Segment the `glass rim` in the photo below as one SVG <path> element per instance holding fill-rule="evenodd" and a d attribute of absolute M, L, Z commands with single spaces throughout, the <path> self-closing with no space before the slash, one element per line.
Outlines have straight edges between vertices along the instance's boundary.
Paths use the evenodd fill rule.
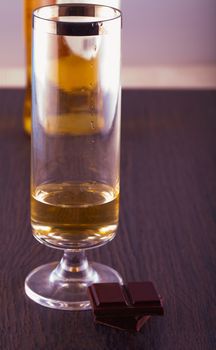
<path fill-rule="evenodd" d="M 110 24 L 117 20 L 120 20 L 122 25 L 122 12 L 118 9 L 110 6 L 104 5 L 84 3 L 64 3 L 62 4 L 56 4 L 39 7 L 34 10 L 32 14 L 32 25 L 33 29 L 37 28 L 42 25 L 43 30 L 51 34 L 63 35 L 76 36 L 85 36 L 100 35 L 105 34 Z M 89 21 L 75 21 L 63 20 L 59 17 L 72 17 L 90 17 Z M 106 10 L 113 14 L 106 17 L 102 14 L 101 19 L 97 17 L 95 12 L 102 9 Z M 54 11 L 57 10 L 57 13 L 54 17 Z M 44 11 L 44 15 L 39 13 Z M 95 16 L 96 20 L 91 20 Z M 73 13 L 72 9 L 75 9 L 75 12 Z M 50 9 L 50 15 L 48 13 Z"/>

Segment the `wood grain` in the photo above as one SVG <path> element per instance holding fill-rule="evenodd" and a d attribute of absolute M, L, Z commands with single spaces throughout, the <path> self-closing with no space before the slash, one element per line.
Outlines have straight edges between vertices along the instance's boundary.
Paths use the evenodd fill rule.
<path fill-rule="evenodd" d="M 0 252 L 0 349 L 5 350 L 50 350 L 101 350 L 112 349 L 137 350 L 141 349 L 150 350 L 213 350 L 216 344 L 215 325 L 216 309 L 215 305 L 216 285 L 216 268 L 215 259 L 216 237 L 216 91 L 124 91 L 123 96 L 122 129 L 121 196 L 121 220 L 118 234 L 114 241 L 101 248 L 89 252 L 89 257 L 108 264 L 118 270 L 126 280 L 154 280 L 164 300 L 165 308 L 165 316 L 151 319 L 139 334 L 132 334 L 93 324 L 91 312 L 74 312 L 58 311 L 44 308 L 32 302 L 25 296 L 23 287 L 25 276 L 36 266 L 60 258 L 59 253 L 36 242 L 31 235 L 29 214 L 30 139 L 22 133 L 23 90 L 0 90 L 0 235 L 1 239 Z"/>

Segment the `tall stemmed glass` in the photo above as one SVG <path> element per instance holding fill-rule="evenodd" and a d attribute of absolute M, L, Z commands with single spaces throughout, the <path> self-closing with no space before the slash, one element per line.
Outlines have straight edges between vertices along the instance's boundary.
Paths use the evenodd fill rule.
<path fill-rule="evenodd" d="M 64 254 L 60 262 L 54 262 L 38 267 L 29 274 L 25 282 L 25 290 L 27 295 L 36 302 L 45 306 L 61 309 L 77 310 L 90 308 L 87 292 L 87 286 L 94 282 L 122 282 L 121 277 L 114 269 L 98 263 L 88 263 L 85 253 L 86 249 L 101 246 L 114 238 L 118 224 L 119 212 L 119 169 L 120 147 L 120 68 L 121 12 L 110 7 L 86 4 L 65 4 L 42 7 L 36 10 L 33 15 L 33 95 L 32 105 L 33 110 L 31 184 L 31 220 L 34 237 L 40 242 L 50 247 L 64 250 Z"/>

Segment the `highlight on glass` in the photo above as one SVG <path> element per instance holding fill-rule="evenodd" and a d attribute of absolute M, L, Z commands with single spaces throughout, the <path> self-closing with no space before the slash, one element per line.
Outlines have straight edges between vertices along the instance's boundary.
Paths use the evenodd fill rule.
<path fill-rule="evenodd" d="M 89 263 L 85 255 L 85 250 L 103 245 L 115 237 L 119 219 L 119 197 L 120 179 L 119 174 L 120 152 L 120 98 L 121 14 L 119 10 L 106 6 L 87 4 L 63 4 L 42 7 L 34 11 L 33 17 L 32 92 L 32 113 L 33 117 L 32 130 L 31 195 L 31 222 L 34 237 L 40 242 L 50 247 L 63 250 L 64 254 L 60 262 L 54 262 L 38 267 L 27 276 L 25 283 L 26 294 L 35 301 L 45 306 L 62 309 L 74 310 L 89 309 L 90 305 L 86 289 L 91 283 L 102 282 L 122 282 L 120 274 L 108 266 L 93 262 Z"/>

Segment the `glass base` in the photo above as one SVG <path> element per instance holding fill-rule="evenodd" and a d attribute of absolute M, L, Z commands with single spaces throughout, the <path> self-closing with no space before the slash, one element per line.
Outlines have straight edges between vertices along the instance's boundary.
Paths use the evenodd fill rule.
<path fill-rule="evenodd" d="M 91 308 L 87 290 L 88 286 L 93 283 L 107 283 L 116 282 L 122 284 L 123 282 L 121 276 L 113 269 L 105 265 L 95 262 L 88 264 L 87 259 L 84 263 L 84 268 L 80 268 L 80 264 L 77 268 L 73 266 L 61 267 L 65 262 L 65 258 L 63 257 L 61 263 L 55 262 L 40 266 L 32 271 L 27 277 L 25 281 L 25 291 L 28 297 L 34 301 L 42 305 L 50 308 L 66 310 L 87 310 Z"/>

